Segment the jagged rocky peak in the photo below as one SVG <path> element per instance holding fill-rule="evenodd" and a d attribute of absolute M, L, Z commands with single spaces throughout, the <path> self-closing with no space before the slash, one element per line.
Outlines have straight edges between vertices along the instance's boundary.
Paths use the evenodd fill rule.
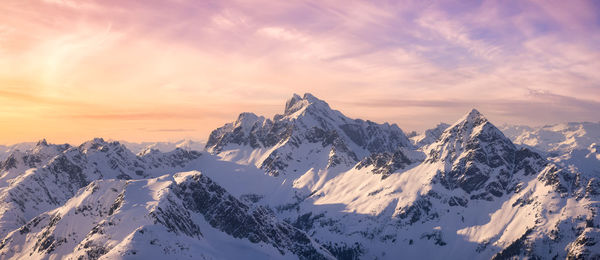
<path fill-rule="evenodd" d="M 411 158 L 405 154 L 411 152 L 403 149 L 400 149 L 393 153 L 374 153 L 369 156 L 362 159 L 355 167 L 357 169 L 362 169 L 371 166 L 371 173 L 376 174 L 381 174 L 383 180 L 391 174 L 398 170 L 404 169 L 404 168 L 413 163 L 419 161 L 419 159 Z"/>
<path fill-rule="evenodd" d="M 36 146 L 48 146 L 48 144 L 45 138 L 40 140 L 36 143 Z"/>
<path fill-rule="evenodd" d="M 472 109 L 470 112 L 465 115 L 455 123 L 452 127 L 460 126 L 463 127 L 475 127 L 489 122 L 486 117 L 482 114 L 476 109 Z"/>
<path fill-rule="evenodd" d="M 430 145 L 427 152 L 427 162 L 433 163 L 442 162 L 445 169 L 438 174 L 439 181 L 444 187 L 451 189 L 460 188 L 470 195 L 472 199 L 480 199 L 493 200 L 492 196 L 499 197 L 514 190 L 517 180 L 516 175 L 529 175 L 541 171 L 547 163 L 541 156 L 527 149 L 519 149 L 497 128 L 491 123 L 477 110 L 473 109 L 454 124 L 445 130 L 437 142 Z"/>
<path fill-rule="evenodd" d="M 352 142 L 363 148 L 371 152 L 393 152 L 399 147 L 405 147 L 410 146 L 410 142 L 402 130 L 395 124 L 384 123 L 380 124 L 367 120 L 349 118 L 337 110 L 332 109 L 329 104 L 309 93 L 305 93 L 301 99 L 296 93 L 286 104 L 286 109 L 283 116 L 275 116 L 274 120 L 281 118 L 282 120 L 299 121 L 296 124 L 307 129 L 319 128 L 323 130 L 346 136 L 350 140 L 344 140 L 347 142 Z"/>
<path fill-rule="evenodd" d="M 299 95 L 294 93 L 292 97 L 286 103 L 286 104 L 284 112 L 286 114 L 291 114 L 295 112 L 294 109 L 295 108 L 300 107 L 295 104 L 297 104 L 303 99 Z"/>
<path fill-rule="evenodd" d="M 121 152 L 125 151 L 125 150 L 131 153 L 125 146 L 116 141 L 107 142 L 102 138 L 94 138 L 94 139 L 87 141 L 83 143 L 79 146 L 79 150 L 83 152 L 83 153 L 96 152 L 108 152 L 112 150 L 115 150 L 120 153 Z"/>
<path fill-rule="evenodd" d="M 298 112 L 307 109 L 308 107 L 315 108 L 313 107 L 321 108 L 327 110 L 331 110 L 328 104 L 322 100 L 319 99 L 313 95 L 309 93 L 305 93 L 303 97 L 301 97 L 297 94 L 293 94 L 292 98 L 289 99 L 286 103 L 284 114 L 286 116 L 291 116 Z"/>
<path fill-rule="evenodd" d="M 360 120 L 353 120 L 347 117 L 337 110 L 332 109 L 329 104 L 309 93 L 305 93 L 301 98 L 298 94 L 294 94 L 286 103 L 283 114 L 274 115 L 273 122 L 285 121 L 296 126 L 296 128 L 310 129 L 314 127 L 329 131 L 339 130 L 337 126 L 343 124 L 352 124 L 356 121 L 361 121 L 360 123 L 365 124 Z"/>
<path fill-rule="evenodd" d="M 96 149 L 101 146 L 104 145 L 108 144 L 107 143 L 103 138 L 99 138 L 97 137 L 82 143 L 79 147 L 81 150 Z"/>
<path fill-rule="evenodd" d="M 467 120 L 480 119 L 485 119 L 485 118 L 477 109 L 473 108 L 469 113 L 464 116 L 463 116 L 462 120 L 467 119 Z"/>
<path fill-rule="evenodd" d="M 70 146 L 69 144 L 49 144 L 46 139 L 40 139 L 32 149 L 33 154 L 34 153 L 38 153 L 49 152 L 48 149 L 52 152 L 57 151 L 57 152 L 61 152 L 71 147 Z"/>
<path fill-rule="evenodd" d="M 464 152 L 468 152 L 480 149 L 485 145 L 500 144 L 498 148 L 502 148 L 513 151 L 516 149 L 512 142 L 507 138 L 476 109 L 472 110 L 442 132 L 438 140 L 431 145 L 430 156 L 429 160 L 434 160 L 455 161 Z"/>
<path fill-rule="evenodd" d="M 146 156 L 155 155 L 161 154 L 161 152 L 157 149 L 150 147 L 146 147 L 146 148 L 139 152 L 136 156 L 142 157 Z"/>
<path fill-rule="evenodd" d="M 266 119 L 262 116 L 257 116 L 256 114 L 249 112 L 242 112 L 238 117 L 234 125 L 235 128 L 240 127 L 243 129 L 249 129 L 253 127 L 257 122 L 263 123 Z"/>
<path fill-rule="evenodd" d="M 472 109 L 469 113 L 464 116 L 451 126 L 446 129 L 439 138 L 441 142 L 445 142 L 454 141 L 461 145 L 466 145 L 470 147 L 476 141 L 480 141 L 484 142 L 495 141 L 504 143 L 514 148 L 514 146 L 510 140 L 504 136 L 504 135 L 501 131 L 488 121 L 488 119 L 476 109 Z"/>
<path fill-rule="evenodd" d="M 222 250 L 243 250 L 248 254 L 268 246 L 274 249 L 269 256 L 263 254 L 263 258 L 281 258 L 290 253 L 294 254 L 300 259 L 333 259 L 330 253 L 304 232 L 283 221 L 278 220 L 270 209 L 263 207 L 254 207 L 239 200 L 209 178 L 198 172 L 185 172 L 173 176 L 165 175 L 157 178 L 138 180 L 97 180 L 83 186 L 70 200 L 61 202 L 59 206 L 33 216 L 0 240 L 0 258 L 29 259 L 60 259 L 64 258 L 83 259 L 118 259 L 133 255 L 142 259 L 229 259 L 230 254 L 224 254 Z M 261 258 L 253 254 L 250 258 Z"/>
<path fill-rule="evenodd" d="M 283 114 L 276 115 L 271 119 L 265 119 L 250 113 L 242 113 L 235 122 L 229 123 L 215 130 L 210 135 L 205 149 L 209 152 L 233 158 L 237 161 L 244 161 L 262 168 L 274 175 L 284 172 L 292 164 L 299 165 L 291 172 L 305 172 L 304 166 L 308 166 L 315 161 L 322 162 L 324 157 L 328 159 L 327 165 L 316 166 L 329 168 L 341 165 L 352 167 L 361 159 L 373 153 L 395 153 L 399 147 L 413 147 L 403 131 L 396 125 L 387 123 L 381 124 L 366 120 L 348 118 L 338 111 L 333 109 L 324 101 L 317 98 L 311 94 L 307 93 L 302 96 L 295 94 L 286 102 Z M 276 148 L 253 153 L 249 150 L 275 147 Z M 300 158 L 307 160 L 303 165 Z"/>
<path fill-rule="evenodd" d="M 71 147 L 67 144 L 58 145 L 52 144 L 48 144 L 46 140 L 42 139 L 33 146 L 24 150 L 16 149 L 10 152 L 4 161 L 0 161 L 0 171 L 4 171 L 17 168 L 22 167 L 32 168 L 40 166 L 49 160 L 53 157 L 58 155 Z"/>
<path fill-rule="evenodd" d="M 184 167 L 190 162 L 198 158 L 202 155 L 200 152 L 192 150 L 186 150 L 181 148 L 177 148 L 174 150 L 169 152 L 163 153 L 155 149 L 149 150 L 151 151 L 146 150 L 146 153 L 141 153 L 137 155 L 153 167 L 159 167 L 162 165 L 166 165 L 170 167 Z"/>

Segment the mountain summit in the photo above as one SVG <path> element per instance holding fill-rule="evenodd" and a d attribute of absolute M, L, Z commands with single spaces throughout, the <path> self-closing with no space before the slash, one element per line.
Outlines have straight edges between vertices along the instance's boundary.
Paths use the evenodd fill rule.
<path fill-rule="evenodd" d="M 327 103 L 317 98 L 309 93 L 305 93 L 303 97 L 301 97 L 297 94 L 293 94 L 293 95 L 286 103 L 284 113 L 285 116 L 291 116 L 297 112 L 305 110 L 309 107 L 318 109 L 319 107 L 325 111 L 330 111 L 331 109 Z"/>
<path fill-rule="evenodd" d="M 369 121 L 348 118 L 338 111 L 331 109 L 327 103 L 308 93 L 301 97 L 295 93 L 286 103 L 283 115 L 275 115 L 271 120 L 249 113 L 242 113 L 235 122 L 224 125 L 211 133 L 206 147 L 207 151 L 214 153 L 225 159 L 240 163 L 251 164 L 263 169 L 272 175 L 306 173 L 310 168 L 323 169 L 341 166 L 350 168 L 363 158 L 373 153 L 386 152 L 395 152 L 398 148 L 411 146 L 410 142 L 401 129 L 395 124 L 379 124 Z M 306 161 L 310 164 L 298 163 L 298 161 Z"/>
<path fill-rule="evenodd" d="M 285 103 L 282 114 L 269 118 L 246 112 L 211 133 L 204 153 L 178 148 L 164 154 L 151 145 L 136 154 L 120 143 L 97 138 L 76 146 L 50 144 L 43 140 L 22 151 L 14 148 L 0 164 L 0 258 L 51 258 L 104 259 L 133 257 L 171 259 L 399 259 L 515 259 L 599 259 L 600 227 L 600 181 L 593 165 L 598 161 L 599 142 L 595 141 L 581 149 L 573 149 L 560 161 L 564 167 L 523 146 L 516 146 L 480 112 L 472 109 L 452 125 L 441 124 L 410 142 L 398 125 L 349 118 L 311 94 L 294 95 Z M 591 129 L 573 126 L 563 129 L 565 138 L 576 132 L 578 147 L 587 143 Z M 589 168 L 579 167 L 583 159 Z"/>
<path fill-rule="evenodd" d="M 427 163 L 444 162 L 444 169 L 438 176 L 442 185 L 449 189 L 460 188 L 469 194 L 471 198 L 483 198 L 491 201 L 492 196 L 498 197 L 511 192 L 515 187 L 514 176 L 520 172 L 527 175 L 540 171 L 547 163 L 540 156 L 526 149 L 519 149 L 497 128 L 492 124 L 477 110 L 473 109 L 442 133 L 437 142 L 430 145 L 427 150 L 428 156 Z"/>

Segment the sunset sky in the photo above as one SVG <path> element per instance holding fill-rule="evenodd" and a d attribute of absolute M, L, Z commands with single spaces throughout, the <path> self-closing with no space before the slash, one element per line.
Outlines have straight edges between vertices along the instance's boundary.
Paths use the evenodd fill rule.
<path fill-rule="evenodd" d="M 236 118 L 240 112 L 248 111 L 267 116 L 282 112 L 286 100 L 294 93 L 310 92 L 350 117 L 397 124 L 406 131 L 421 131 L 442 121 L 451 123 L 472 108 L 477 108 L 497 125 L 505 123 L 534 125 L 571 121 L 600 121 L 600 1 L 346 1 L 198 0 L 135 1 L 115 0 L 80 1 L 76 0 L 3 0 L 0 8 L 0 145 L 45 138 L 54 143 L 70 142 L 75 144 L 94 137 L 140 141 L 174 140 L 183 138 L 206 139 L 211 130 Z"/>

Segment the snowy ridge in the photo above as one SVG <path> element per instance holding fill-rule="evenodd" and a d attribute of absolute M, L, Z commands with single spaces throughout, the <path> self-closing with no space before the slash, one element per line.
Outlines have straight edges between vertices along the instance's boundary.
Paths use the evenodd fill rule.
<path fill-rule="evenodd" d="M 119 143 L 95 139 L 76 147 L 38 144 L 40 148 L 12 154 L 13 159 L 3 161 L 0 194 L 2 241 L 0 245 L 0 258 L 173 258 L 238 259 L 242 258 L 339 259 L 508 259 L 519 258 L 542 259 L 592 259 L 600 257 L 600 216 L 600 178 L 593 165 L 598 161 L 598 142 L 585 143 L 594 137 L 589 127 L 574 138 L 578 147 L 537 153 L 541 148 L 516 145 L 478 111 L 474 109 L 450 126 L 441 124 L 418 138 L 408 139 L 397 126 L 350 119 L 312 95 L 295 95 L 285 103 L 284 113 L 270 119 L 243 112 L 237 120 L 212 131 L 204 154 L 179 148 L 165 154 L 151 147 L 135 154 Z"/>
<path fill-rule="evenodd" d="M 538 127 L 515 126 L 505 125 L 501 128 L 515 144 L 526 145 L 545 152 L 557 154 L 570 152 L 576 149 L 586 149 L 595 143 L 600 143 L 600 122 L 572 122 L 568 123 L 558 124 Z"/>
<path fill-rule="evenodd" d="M 135 154 L 142 153 L 147 150 L 158 150 L 162 152 L 169 152 L 174 150 L 178 148 L 185 150 L 192 151 L 197 151 L 201 152 L 204 150 L 205 142 L 186 139 L 173 142 L 141 142 L 139 143 L 123 141 L 119 140 L 118 142 L 122 144 Z"/>
<path fill-rule="evenodd" d="M 600 123 L 581 122 L 581 123 L 572 122 L 563 124 L 551 125 L 536 128 L 519 126 L 503 126 L 502 130 L 517 144 L 530 147 L 539 151 L 547 157 L 551 161 L 570 171 L 574 174 L 581 173 L 591 178 L 600 175 L 600 156 L 598 146 L 600 143 Z"/>
<path fill-rule="evenodd" d="M 8 155 L 17 150 L 24 151 L 30 150 L 33 147 L 38 143 L 34 142 L 25 142 L 23 143 L 19 143 L 11 145 L 0 145 L 0 160 L 5 160 Z"/>
<path fill-rule="evenodd" d="M 325 163 L 315 165 L 306 173 L 293 179 L 295 189 L 310 186 L 311 193 L 296 197 L 297 201 L 281 205 L 264 202 L 277 210 L 281 216 L 307 231 L 324 244 L 340 258 L 383 258 L 399 256 L 434 258 L 450 255 L 456 258 L 475 258 L 482 259 L 507 256 L 544 256 L 541 250 L 533 250 L 534 245 L 552 249 L 557 256 L 575 254 L 571 243 L 582 234 L 563 231 L 568 238 L 554 244 L 546 242 L 556 231 L 555 227 L 569 223 L 583 223 L 583 219 L 593 219 L 595 215 L 593 192 L 582 191 L 583 186 L 595 187 L 595 182 L 574 176 L 527 148 L 518 148 L 480 113 L 474 109 L 455 123 L 440 133 L 430 135 L 438 135 L 431 144 L 422 147 L 420 152 L 409 146 L 367 156 L 352 168 L 345 167 L 326 179 L 315 180 L 314 176 L 327 171 Z M 286 105 L 286 110 L 294 119 L 306 112 L 303 99 L 295 95 Z M 325 153 L 306 160 L 294 152 L 292 157 L 282 159 L 282 164 L 292 163 L 297 158 L 304 162 L 325 161 Z M 569 201 L 582 197 L 591 198 L 590 202 L 575 202 L 591 206 L 583 210 L 568 209 Z M 239 157 L 223 156 L 222 150 L 211 150 L 223 160 L 236 161 Z M 265 149 L 258 145 L 255 149 L 247 148 L 246 154 L 262 153 Z M 545 205 L 557 205 L 550 214 Z M 268 121 L 257 116 L 261 125 Z M 267 194 L 263 200 L 268 201 Z"/>
<path fill-rule="evenodd" d="M 180 150 L 152 156 L 146 156 L 138 157 L 117 142 L 107 142 L 102 139 L 98 138 L 82 144 L 78 147 L 48 145 L 43 143 L 24 153 L 17 151 L 10 155 L 5 162 L 0 181 L 6 184 L 0 188 L 0 235 L 4 235 L 9 231 L 24 224 L 40 213 L 61 205 L 74 195 L 80 188 L 84 187 L 91 181 L 99 179 L 138 179 L 151 177 L 184 169 L 192 161 L 200 157 L 199 153 Z"/>
<path fill-rule="evenodd" d="M 50 254 L 57 257 L 79 259 L 110 259 L 126 257 L 155 258 L 220 259 L 249 258 L 289 258 L 292 251 L 304 259 L 332 259 L 329 253 L 320 247 L 304 233 L 285 223 L 278 222 L 265 208 L 252 209 L 231 196 L 222 188 L 198 172 L 189 172 L 175 175 L 141 180 L 101 180 L 92 182 L 61 207 L 41 214 L 19 229 L 10 233 L 0 244 L 0 256 L 12 258 L 30 257 L 40 258 Z M 18 248 L 30 248 L 19 252 Z M 25 247 L 14 247 L 16 243 Z"/>
<path fill-rule="evenodd" d="M 289 175 L 292 180 L 301 175 L 295 187 L 313 190 L 322 185 L 339 172 L 350 169 L 363 158 L 374 153 L 393 152 L 402 147 L 411 147 L 409 140 L 397 125 L 379 124 L 369 121 L 349 119 L 338 111 L 330 108 L 328 104 L 308 93 L 301 97 L 295 94 L 285 105 L 284 114 L 274 116 L 273 120 L 257 116 L 251 113 L 242 113 L 235 122 L 227 124 L 212 132 L 207 143 L 206 150 L 228 161 L 255 166 L 274 176 Z"/>
<path fill-rule="evenodd" d="M 415 146 L 420 147 L 431 144 L 432 143 L 436 141 L 441 135 L 450 125 L 445 123 L 439 123 L 435 128 L 429 129 L 427 130 L 423 133 L 419 135 L 416 135 L 410 138 L 411 141 Z"/>
<path fill-rule="evenodd" d="M 538 155 L 526 149 L 517 150 L 511 141 L 503 135 L 501 131 L 494 126 L 474 108 L 470 113 L 444 131 L 439 140 L 425 149 L 428 156 L 427 163 L 444 162 L 444 168 L 437 177 L 443 186 L 449 189 L 460 188 L 469 194 L 476 193 L 471 195 L 471 199 L 484 199 L 491 200 L 492 196 L 499 197 L 506 193 L 510 193 L 517 183 L 512 180 L 522 171 L 523 176 L 538 173 L 547 163 Z"/>

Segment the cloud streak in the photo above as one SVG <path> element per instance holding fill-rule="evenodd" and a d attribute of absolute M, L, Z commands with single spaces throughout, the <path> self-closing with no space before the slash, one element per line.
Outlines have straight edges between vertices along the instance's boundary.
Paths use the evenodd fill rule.
<path fill-rule="evenodd" d="M 293 93 L 311 92 L 354 116 L 394 122 L 408 129 L 422 130 L 440 121 L 451 121 L 471 107 L 478 107 L 500 123 L 525 121 L 525 117 L 549 121 L 594 120 L 600 98 L 600 7 L 595 1 L 468 1 L 282 1 L 148 1 L 50 0 L 28 1 L 8 0 L 0 8 L 0 97 L 10 103 L 27 102 L 32 108 L 9 108 L 12 112 L 0 114 L 0 121 L 21 114 L 25 122 L 11 133 L 42 121 L 46 124 L 63 125 L 95 120 L 114 130 L 125 121 L 132 121 L 132 129 L 144 128 L 142 124 L 152 123 L 158 129 L 172 129 L 177 122 L 204 135 L 239 112 L 250 111 L 271 115 L 281 111 L 281 104 Z M 24 89 L 14 88 L 14 81 L 28 83 Z M 178 131 L 164 131 L 171 138 L 178 138 Z M 14 141 L 21 139 L 6 132 L 1 134 Z M 139 137 L 154 138 L 147 132 L 140 132 Z M 80 137 L 93 134 L 81 129 Z M 188 127 L 196 117 L 198 127 Z"/>

